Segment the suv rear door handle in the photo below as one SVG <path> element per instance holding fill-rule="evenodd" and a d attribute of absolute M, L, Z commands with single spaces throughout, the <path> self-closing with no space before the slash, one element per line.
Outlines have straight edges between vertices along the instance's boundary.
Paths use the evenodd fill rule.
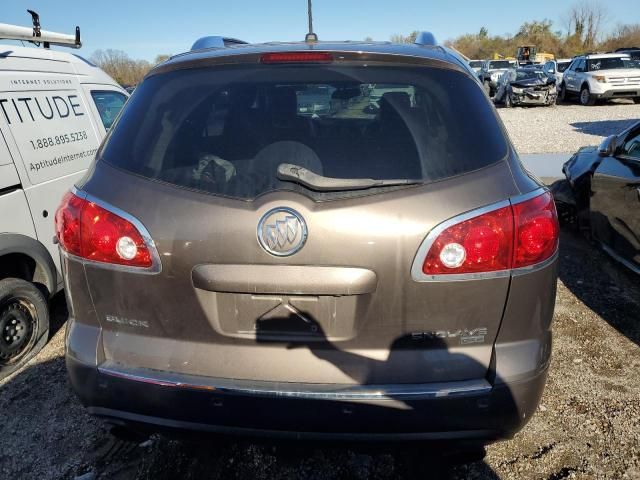
<path fill-rule="evenodd" d="M 193 287 L 204 290 L 218 292 L 260 294 L 337 295 L 355 295 L 373 293 L 377 287 L 377 274 L 371 270 L 354 267 L 311 266 L 281 265 L 231 264 L 203 264 L 195 267 L 192 272 Z"/>

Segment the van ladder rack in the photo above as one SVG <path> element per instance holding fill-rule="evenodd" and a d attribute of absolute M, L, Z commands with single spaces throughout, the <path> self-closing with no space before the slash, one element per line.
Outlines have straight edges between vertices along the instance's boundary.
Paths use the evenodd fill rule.
<path fill-rule="evenodd" d="M 32 28 L 0 23 L 0 39 L 27 41 L 39 46 L 42 44 L 44 48 L 48 48 L 52 45 L 63 46 L 77 49 L 81 47 L 80 28 L 76 25 L 75 35 L 66 34 L 46 31 L 41 30 L 39 16 L 35 11 L 27 10 L 31 15 L 33 24 Z"/>

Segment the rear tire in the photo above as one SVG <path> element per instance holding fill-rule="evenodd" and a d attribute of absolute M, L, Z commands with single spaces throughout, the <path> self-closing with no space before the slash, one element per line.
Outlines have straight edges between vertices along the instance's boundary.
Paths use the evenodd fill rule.
<path fill-rule="evenodd" d="M 567 101 L 567 94 L 565 86 L 563 82 L 558 89 L 558 95 L 557 93 L 556 103 L 563 103 Z"/>
<path fill-rule="evenodd" d="M 633 100 L 634 103 L 636 104 L 640 104 L 640 97 L 634 97 Z"/>
<path fill-rule="evenodd" d="M 487 96 L 491 97 L 491 89 L 489 81 L 485 80 L 483 83 L 483 87 L 487 95 Z"/>
<path fill-rule="evenodd" d="M 17 278 L 7 278 L 0 281 L 0 379 L 4 378 L 19 369 L 38 353 L 47 342 L 49 330 L 49 312 L 48 303 L 44 295 L 33 283 Z"/>
<path fill-rule="evenodd" d="M 596 104 L 596 98 L 591 95 L 588 86 L 585 85 L 581 90 L 580 95 L 580 103 L 584 106 L 592 106 Z"/>
<path fill-rule="evenodd" d="M 576 201 L 576 225 L 579 232 L 581 232 L 586 239 L 591 240 L 592 234 L 590 211 L 591 183 L 591 177 L 589 176 L 574 186 L 575 197 Z"/>
<path fill-rule="evenodd" d="M 509 92 L 506 92 L 505 95 L 504 102 L 504 106 L 507 108 L 512 108 L 513 106 L 512 99 L 511 101 L 511 96 Z"/>

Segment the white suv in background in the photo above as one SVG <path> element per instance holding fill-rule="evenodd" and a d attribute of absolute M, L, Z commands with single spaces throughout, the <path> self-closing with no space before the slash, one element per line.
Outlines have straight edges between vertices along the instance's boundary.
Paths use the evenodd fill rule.
<path fill-rule="evenodd" d="M 564 73 L 559 89 L 559 100 L 565 100 L 571 95 L 577 95 L 582 105 L 593 105 L 599 100 L 608 100 L 614 98 L 632 98 L 635 103 L 640 103 L 640 70 L 627 54 L 612 53 L 614 54 L 594 54 L 575 57 Z"/>
<path fill-rule="evenodd" d="M 558 86 L 562 84 L 563 76 L 566 69 L 571 65 L 572 59 L 555 59 L 546 62 L 543 67 L 543 71 L 549 76 L 553 75 L 556 78 Z"/>

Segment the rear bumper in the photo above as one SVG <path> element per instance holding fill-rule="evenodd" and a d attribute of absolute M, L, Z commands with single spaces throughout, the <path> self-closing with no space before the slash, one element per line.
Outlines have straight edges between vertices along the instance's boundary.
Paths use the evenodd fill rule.
<path fill-rule="evenodd" d="M 546 369 L 512 383 L 490 385 L 487 381 L 462 382 L 434 385 L 396 386 L 381 393 L 379 389 L 332 390 L 312 385 L 295 385 L 264 382 L 250 386 L 227 380 L 218 380 L 205 377 L 183 376 L 150 370 L 126 370 L 116 365 L 105 364 L 98 368 L 84 364 L 67 353 L 67 367 L 72 385 L 90 413 L 117 424 L 135 424 L 151 430 L 173 429 L 285 438 L 404 441 L 409 440 L 468 440 L 486 442 L 510 438 L 527 423 L 537 408 L 546 380 Z"/>

